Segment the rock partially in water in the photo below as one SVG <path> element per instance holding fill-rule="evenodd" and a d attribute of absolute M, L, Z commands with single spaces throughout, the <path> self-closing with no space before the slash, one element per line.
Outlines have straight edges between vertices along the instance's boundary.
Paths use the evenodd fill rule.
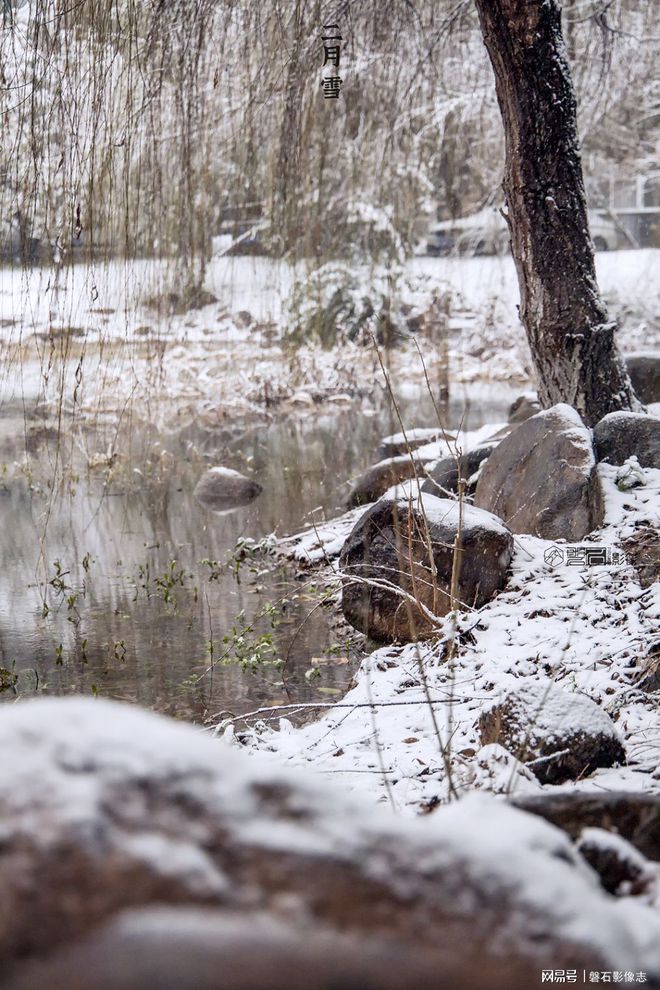
<path fill-rule="evenodd" d="M 492 443 L 485 443 L 462 455 L 458 458 L 449 456 L 441 459 L 428 467 L 428 477 L 422 486 L 422 491 L 444 497 L 446 492 L 459 493 L 459 479 L 463 480 L 465 494 L 473 494 L 477 482 L 467 484 L 492 453 L 499 441 Z"/>
<path fill-rule="evenodd" d="M 519 396 L 511 405 L 508 412 L 508 422 L 511 424 L 517 424 L 523 422 L 532 416 L 540 412 L 542 408 L 536 392 L 526 392 Z"/>
<path fill-rule="evenodd" d="M 608 414 L 596 424 L 593 431 L 594 447 L 598 461 L 606 461 L 611 464 L 622 465 L 628 458 L 635 456 L 642 467 L 660 469 L 660 419 L 643 413 L 638 413 L 621 411 Z"/>
<path fill-rule="evenodd" d="M 647 404 L 660 402 L 660 351 L 646 351 L 631 353 L 625 356 L 625 364 L 635 392 L 642 403 Z"/>
<path fill-rule="evenodd" d="M 648 969 L 651 980 L 660 977 L 660 964 L 649 948 L 660 943 L 660 918 L 640 903 L 631 916 L 608 897 L 566 836 L 546 823 L 486 796 L 472 795 L 419 820 L 402 818 L 323 777 L 242 752 L 199 730 L 127 705 L 90 699 L 60 697 L 0 706 L 0 750 L 4 756 L 0 786 L 0 971 L 4 985 L 10 966 L 65 949 L 129 907 L 216 908 L 244 915 L 247 927 L 260 911 L 314 934 L 318 925 L 350 932 L 358 944 L 374 937 L 384 945 L 403 946 L 422 960 L 428 952 L 443 953 L 471 972 L 472 960 L 496 956 L 541 966 L 541 958 L 558 967 Z M 178 937 L 211 945 L 200 921 L 181 913 Z M 119 963 L 121 941 L 105 941 Z M 83 985 L 98 990 L 103 986 L 94 980 Z M 463 987 L 460 978 L 446 985 Z M 334 950 L 341 954 L 341 935 Z M 155 982 L 148 989 L 169 987 Z"/>
<path fill-rule="evenodd" d="M 415 450 L 425 445 L 447 437 L 451 440 L 456 440 L 455 432 L 447 433 L 437 427 L 432 428 L 412 428 L 404 433 L 400 432 L 383 438 L 378 451 L 379 456 L 383 459 L 401 456 L 409 451 Z"/>
<path fill-rule="evenodd" d="M 529 418 L 503 439 L 487 460 L 477 483 L 474 504 L 501 517 L 514 533 L 526 533 L 550 540 L 564 539 L 575 543 L 602 524 L 603 506 L 590 434 L 576 411 L 566 404 L 559 404 Z"/>
<path fill-rule="evenodd" d="M 345 617 L 358 630 L 379 641 L 413 641 L 429 635 L 438 626 L 433 618 L 446 615 L 452 608 L 450 592 L 455 544 L 459 527 L 460 506 L 457 501 L 423 493 L 421 497 L 385 496 L 362 515 L 344 544 L 340 558 L 340 568 L 343 577 L 342 606 Z M 500 519 L 487 512 L 465 505 L 462 510 L 461 563 L 457 594 L 459 607 L 481 607 L 505 584 L 513 546 L 513 536 Z"/>
<path fill-rule="evenodd" d="M 612 720 L 595 702 L 583 695 L 569 693 L 550 681 L 537 681 L 512 690 L 499 702 L 481 713 L 479 725 L 482 744 L 499 743 L 530 768 L 542 783 L 557 783 L 582 777 L 601 767 L 608 767 L 626 762 L 625 750 Z"/>
<path fill-rule="evenodd" d="M 368 504 L 374 502 L 379 498 L 390 488 L 402 482 L 415 477 L 425 478 L 424 465 L 432 461 L 432 457 L 421 457 L 414 453 L 382 460 L 371 467 L 354 482 L 348 497 L 348 504 L 350 508 Z"/>
<path fill-rule="evenodd" d="M 226 511 L 247 505 L 263 492 L 262 486 L 254 480 L 247 477 L 232 469 L 218 466 L 210 469 L 200 478 L 194 490 L 194 496 L 202 504 L 215 511 Z"/>

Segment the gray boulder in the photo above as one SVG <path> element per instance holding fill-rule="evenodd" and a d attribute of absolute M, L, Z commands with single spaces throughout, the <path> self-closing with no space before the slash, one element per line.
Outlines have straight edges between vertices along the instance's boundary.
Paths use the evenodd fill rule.
<path fill-rule="evenodd" d="M 348 507 L 350 508 L 374 502 L 393 486 L 417 476 L 425 477 L 424 465 L 432 462 L 433 458 L 429 457 L 422 457 L 414 453 L 382 460 L 369 468 L 355 481 L 350 491 L 348 499 Z"/>
<path fill-rule="evenodd" d="M 501 441 L 485 463 L 476 487 L 474 504 L 501 517 L 514 533 L 526 533 L 550 540 L 564 539 L 575 543 L 602 524 L 603 516 L 602 496 L 598 480 L 590 433 L 575 410 L 566 404 L 558 404 L 527 419 Z"/>
<path fill-rule="evenodd" d="M 232 469 L 218 466 L 210 469 L 200 478 L 194 490 L 194 496 L 203 505 L 215 511 L 226 511 L 246 505 L 255 499 L 263 490 L 260 484 Z"/>
<path fill-rule="evenodd" d="M 517 424 L 522 422 L 541 411 L 542 407 L 535 392 L 527 392 L 518 397 L 511 405 L 508 412 L 508 422 L 511 424 Z"/>
<path fill-rule="evenodd" d="M 625 364 L 635 392 L 640 401 L 645 404 L 660 402 L 660 351 L 633 352 L 625 356 Z"/>
<path fill-rule="evenodd" d="M 597 461 L 606 461 L 611 464 L 622 465 L 630 456 L 636 456 L 640 465 L 644 467 L 660 469 L 660 419 L 646 414 L 620 411 L 608 414 L 596 424 L 593 430 L 593 439 Z"/>
<path fill-rule="evenodd" d="M 481 713 L 479 727 L 482 744 L 499 743 L 530 768 L 542 783 L 560 783 L 566 780 L 581 778 L 600 767 L 607 767 L 626 762 L 625 751 L 612 720 L 595 702 L 583 695 L 567 692 L 550 681 L 540 681 L 514 689 L 499 702 Z"/>
<path fill-rule="evenodd" d="M 450 590 L 460 507 L 458 502 L 424 493 L 421 497 L 406 498 L 386 495 L 362 515 L 345 542 L 340 558 L 340 567 L 343 577 L 342 606 L 345 617 L 358 630 L 379 641 L 413 641 L 431 634 L 436 627 L 433 617 L 443 616 L 451 610 Z M 508 528 L 492 514 L 463 505 L 463 525 L 460 545 L 462 552 L 457 598 L 460 606 L 479 607 L 488 601 L 505 583 L 514 541 Z"/>
<path fill-rule="evenodd" d="M 498 442 L 483 444 L 457 458 L 449 456 L 441 459 L 428 467 L 428 477 L 422 486 L 422 490 L 443 498 L 446 492 L 459 493 L 459 478 L 463 479 L 465 483 L 464 491 L 470 495 L 474 490 L 474 485 L 468 485 L 469 480 L 478 470 L 481 464 L 486 461 L 497 445 Z"/>

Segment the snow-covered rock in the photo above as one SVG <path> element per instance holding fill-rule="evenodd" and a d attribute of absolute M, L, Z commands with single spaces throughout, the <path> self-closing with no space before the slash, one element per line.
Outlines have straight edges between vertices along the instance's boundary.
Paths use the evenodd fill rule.
<path fill-rule="evenodd" d="M 358 935 L 392 938 L 417 949 L 448 952 L 460 961 L 487 954 L 532 961 L 538 965 L 643 970 L 660 980 L 660 918 L 645 906 L 609 898 L 565 835 L 541 820 L 484 795 L 468 797 L 423 818 L 408 819 L 343 790 L 327 777 L 281 767 L 272 757 L 244 754 L 196 728 L 117 703 L 73 698 L 20 702 L 0 709 L 0 748 L 4 756 L 0 790 L 0 971 L 5 975 L 9 964 L 72 942 L 126 907 L 216 905 L 248 915 L 264 910 L 276 917 L 321 922 Z"/>
<path fill-rule="evenodd" d="M 353 484 L 348 499 L 348 506 L 355 507 L 375 502 L 379 498 L 391 487 L 416 476 L 425 477 L 424 465 L 432 460 L 432 456 L 421 456 L 417 450 L 410 454 L 384 459 L 367 469 Z"/>
<path fill-rule="evenodd" d="M 648 893 L 657 894 L 657 889 L 660 882 L 660 864 L 650 862 L 625 839 L 614 832 L 596 827 L 589 827 L 582 830 L 577 846 L 581 854 L 599 875 L 604 888 L 610 893 L 622 895 Z"/>
<path fill-rule="evenodd" d="M 428 467 L 428 477 L 422 486 L 423 491 L 443 497 L 445 492 L 457 493 L 459 489 L 459 477 L 464 479 L 465 483 L 464 491 L 470 492 L 471 488 L 468 483 L 497 446 L 497 441 L 490 444 L 486 443 L 458 457 L 448 456 L 436 462 Z"/>
<path fill-rule="evenodd" d="M 423 492 L 422 496 L 400 497 L 386 495 L 364 513 L 348 537 L 340 557 L 340 568 L 343 580 L 342 606 L 345 617 L 353 626 L 373 638 L 382 641 L 413 641 L 438 629 L 436 619 L 452 610 L 451 588 L 455 541 L 460 528 L 462 551 L 456 605 L 479 607 L 492 598 L 496 591 L 504 585 L 513 547 L 512 535 L 501 520 L 489 513 Z"/>
<path fill-rule="evenodd" d="M 593 432 L 594 447 L 598 461 L 605 461 L 619 466 L 631 457 L 635 456 L 642 467 L 660 469 L 660 419 L 646 414 L 621 411 L 608 414 L 595 425 Z"/>
<path fill-rule="evenodd" d="M 583 777 L 599 767 L 606 767 L 625 762 L 625 752 L 613 721 L 597 704 L 584 695 L 567 692 L 549 680 L 539 679 L 533 684 L 511 690 L 498 702 L 483 711 L 478 722 L 483 745 L 498 743 L 527 765 L 543 783 L 555 783 Z"/>
<path fill-rule="evenodd" d="M 602 504 L 590 434 L 573 408 L 563 403 L 528 418 L 499 444 L 484 466 L 476 488 L 474 504 L 498 515 L 506 522 L 514 533 L 524 533 L 552 540 L 578 541 L 602 523 Z"/>
<path fill-rule="evenodd" d="M 447 435 L 454 441 L 455 433 L 446 434 L 440 427 L 423 428 L 419 427 L 390 435 L 382 439 L 378 452 L 379 456 L 384 459 L 400 456 L 427 444 L 444 439 Z"/>

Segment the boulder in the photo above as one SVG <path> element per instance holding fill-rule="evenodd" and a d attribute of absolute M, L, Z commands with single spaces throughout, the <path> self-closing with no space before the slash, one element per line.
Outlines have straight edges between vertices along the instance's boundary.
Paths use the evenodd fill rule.
<path fill-rule="evenodd" d="M 564 539 L 575 543 L 602 524 L 603 506 L 590 435 L 576 411 L 566 404 L 559 404 L 527 419 L 502 440 L 485 463 L 476 486 L 474 504 L 501 517 L 514 533 L 526 533 L 550 540 Z"/>
<path fill-rule="evenodd" d="M 660 351 L 633 352 L 625 356 L 625 364 L 635 392 L 642 403 L 647 404 L 660 402 Z"/>
<path fill-rule="evenodd" d="M 203 505 L 215 511 L 226 511 L 246 505 L 255 499 L 263 490 L 260 484 L 236 471 L 228 468 L 217 466 L 208 470 L 199 480 L 194 490 L 194 496 Z"/>
<path fill-rule="evenodd" d="M 562 791 L 546 791 L 536 794 L 515 795 L 512 800 L 514 806 L 543 818 L 576 840 L 587 826 L 604 829 L 624 838 L 649 860 L 660 862 L 660 802 L 656 793 L 640 793 L 632 791 L 587 790 L 574 789 Z"/>
<path fill-rule="evenodd" d="M 136 990 L 342 990 L 411 990 L 436 990 L 439 971 L 447 985 L 458 990 L 483 990 L 483 973 L 488 972 L 488 990 L 529 990 L 538 974 L 538 966 L 520 958 L 501 958 L 482 952 L 467 960 L 460 952 L 424 950 L 399 940 L 368 935 L 356 936 L 301 918 L 284 922 L 263 912 L 239 914 L 211 908 L 156 907 L 124 912 L 89 937 L 37 963 L 20 966 L 5 990 Z"/>
<path fill-rule="evenodd" d="M 380 458 L 385 459 L 400 456 L 427 444 L 448 437 L 454 441 L 456 433 L 447 433 L 437 427 L 431 428 L 412 428 L 404 433 L 400 432 L 383 438 L 378 451 Z"/>
<path fill-rule="evenodd" d="M 403 947 L 422 964 L 427 952 L 443 953 L 470 969 L 473 959 L 519 960 L 540 967 L 649 970 L 649 983 L 660 978 L 660 918 L 642 903 L 629 913 L 603 890 L 566 835 L 539 819 L 486 795 L 470 795 L 419 819 L 409 819 L 343 788 L 326 776 L 275 764 L 268 756 L 243 752 L 198 729 L 127 705 L 91 698 L 52 698 L 0 706 L 0 750 L 4 756 L 0 786 L 0 979 L 4 986 L 10 966 L 63 951 L 128 909 L 221 909 L 244 917 L 243 936 L 227 920 L 217 950 L 234 940 L 245 949 L 251 923 L 258 943 L 260 912 L 298 930 L 303 961 L 307 933 L 315 946 L 317 926 L 350 933 L 358 948 L 365 940 L 367 963 L 377 965 L 372 945 Z M 135 960 L 136 945 L 150 939 L 132 915 L 114 940 L 99 932 L 119 965 L 123 946 Z M 204 941 L 207 959 L 213 937 L 202 918 L 183 914 L 176 935 L 191 947 Z M 175 938 L 176 917 L 159 927 L 163 965 L 180 966 L 163 946 L 163 939 Z M 265 938 L 268 957 L 272 959 L 273 940 L 290 939 L 271 930 Z M 338 959 L 348 947 L 341 937 L 331 943 Z M 216 986 L 239 990 L 218 971 Z M 357 987 L 371 986 L 358 972 Z M 151 943 L 160 938 L 151 920 Z M 154 981 L 138 988 L 169 987 Z M 49 979 L 27 985 L 53 987 Z M 82 985 L 100 990 L 95 978 Z M 435 990 L 436 983 L 410 983 Z M 446 984 L 464 990 L 460 979 Z M 129 950 L 128 930 L 137 938 Z"/>
<path fill-rule="evenodd" d="M 445 492 L 459 493 L 459 476 L 465 481 L 464 493 L 471 494 L 474 490 L 474 484 L 468 485 L 469 481 L 478 470 L 481 464 L 486 460 L 497 446 L 498 442 L 483 444 L 457 458 L 449 456 L 445 457 L 427 467 L 428 476 L 422 486 L 422 491 L 443 497 Z"/>
<path fill-rule="evenodd" d="M 371 467 L 354 482 L 348 497 L 348 507 L 354 507 L 374 502 L 379 498 L 390 488 L 405 481 L 418 476 L 425 477 L 424 465 L 431 462 L 433 458 L 429 457 L 421 457 L 413 453 L 382 460 Z"/>
<path fill-rule="evenodd" d="M 438 626 L 433 617 L 442 617 L 451 610 L 450 586 L 461 507 L 457 501 L 423 493 L 421 497 L 386 495 L 362 515 L 347 538 L 340 556 L 340 569 L 343 579 L 342 606 L 345 617 L 358 630 L 379 641 L 412 641 L 431 634 Z M 513 539 L 507 527 L 492 514 L 464 505 L 460 544 L 462 551 L 457 597 L 459 606 L 481 607 L 504 585 L 512 553 Z"/>
<path fill-rule="evenodd" d="M 541 680 L 510 691 L 503 699 L 480 714 L 479 727 L 482 744 L 499 743 L 530 768 L 541 783 L 557 783 L 582 777 L 601 767 L 607 767 L 626 762 L 625 751 L 612 720 L 597 704 L 584 695 L 567 692 L 550 681 Z"/>
<path fill-rule="evenodd" d="M 527 392 L 518 397 L 511 405 L 508 412 L 508 422 L 511 424 L 517 424 L 522 422 L 541 411 L 542 407 L 535 392 Z"/>
<path fill-rule="evenodd" d="M 639 525 L 631 534 L 621 541 L 621 547 L 625 554 L 626 561 L 636 569 L 642 587 L 648 587 L 660 579 L 660 531 L 657 526 L 647 525 Z"/>
<path fill-rule="evenodd" d="M 660 419 L 646 414 L 620 411 L 608 414 L 596 424 L 593 430 L 594 449 L 598 461 L 605 461 L 615 465 L 621 465 L 630 457 L 635 456 L 642 467 L 660 469 Z"/>
<path fill-rule="evenodd" d="M 596 827 L 589 827 L 582 830 L 577 845 L 580 853 L 599 876 L 604 889 L 615 895 L 643 894 L 652 889 L 660 874 L 660 864 L 651 863 L 625 839 L 615 833 Z"/>

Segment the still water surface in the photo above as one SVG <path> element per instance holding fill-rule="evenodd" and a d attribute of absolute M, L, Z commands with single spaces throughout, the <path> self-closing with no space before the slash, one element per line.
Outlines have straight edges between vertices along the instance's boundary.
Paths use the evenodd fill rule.
<path fill-rule="evenodd" d="M 3 407 L 0 422 L 0 461 L 8 466 L 0 500 L 3 522 L 0 533 L 0 700 L 37 693 L 87 693 L 137 702 L 147 707 L 201 721 L 220 711 L 243 712 L 268 704 L 331 699 L 344 691 L 361 656 L 338 636 L 328 609 L 316 607 L 319 597 L 311 577 L 258 556 L 231 560 L 237 541 L 291 533 L 343 510 L 350 479 L 373 463 L 380 438 L 399 429 L 393 411 L 384 403 L 382 409 L 330 408 L 287 418 L 267 426 L 239 427 L 213 433 L 192 426 L 166 437 L 141 424 L 129 424 L 114 441 L 111 465 L 88 452 L 106 449 L 108 438 L 86 434 L 61 439 L 35 434 L 19 408 Z M 203 469 L 220 463 L 250 473 L 263 485 L 263 494 L 249 506 L 220 516 L 197 504 L 191 492 Z M 454 398 L 446 409 L 446 421 L 454 427 L 462 417 L 468 429 L 505 419 L 512 392 L 502 388 L 485 396 Z M 400 396 L 403 417 L 408 426 L 434 426 L 436 414 L 427 395 Z M 225 653 L 245 659 L 260 653 L 262 661 L 246 670 L 240 662 L 218 662 Z M 26 442 L 31 456 L 23 471 L 15 467 L 25 459 Z M 283 668 L 268 662 L 285 659 Z"/>

